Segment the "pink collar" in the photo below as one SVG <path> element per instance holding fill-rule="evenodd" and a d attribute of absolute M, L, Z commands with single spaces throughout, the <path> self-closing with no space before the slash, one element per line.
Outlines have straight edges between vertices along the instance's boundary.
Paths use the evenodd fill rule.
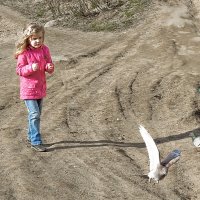
<path fill-rule="evenodd" d="M 35 48 L 30 45 L 26 48 L 28 49 L 34 50 L 41 49 L 43 47 L 43 43 L 39 48 Z"/>

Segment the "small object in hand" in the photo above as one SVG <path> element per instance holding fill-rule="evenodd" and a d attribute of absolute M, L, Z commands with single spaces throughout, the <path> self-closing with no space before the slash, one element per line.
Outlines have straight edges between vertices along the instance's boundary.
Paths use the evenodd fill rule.
<path fill-rule="evenodd" d="M 37 71 L 38 69 L 38 63 L 33 63 L 32 66 L 33 71 Z"/>
<path fill-rule="evenodd" d="M 49 70 L 52 70 L 54 66 L 52 65 L 54 64 L 48 63 L 47 66 Z"/>

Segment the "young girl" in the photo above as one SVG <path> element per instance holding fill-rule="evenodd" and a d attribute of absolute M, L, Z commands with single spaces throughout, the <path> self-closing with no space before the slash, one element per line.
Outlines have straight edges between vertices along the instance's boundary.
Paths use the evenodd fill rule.
<path fill-rule="evenodd" d="M 30 23 L 25 29 L 22 36 L 21 41 L 17 43 L 15 56 L 17 60 L 16 72 L 20 77 L 20 99 L 24 100 L 26 106 L 28 110 L 28 142 L 30 142 L 32 147 L 37 151 L 42 151 L 40 152 L 46 151 L 46 149 L 42 142 L 40 131 L 40 117 L 42 109 L 42 101 L 46 94 L 46 81 L 45 72 L 53 73 L 54 69 L 54 65 L 53 65 L 49 49 L 44 43 L 44 33 L 45 35 L 44 27 L 40 25 L 35 23 Z"/>

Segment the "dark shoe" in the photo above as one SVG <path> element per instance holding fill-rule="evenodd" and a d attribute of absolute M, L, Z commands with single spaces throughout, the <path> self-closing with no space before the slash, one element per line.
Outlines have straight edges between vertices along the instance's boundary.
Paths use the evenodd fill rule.
<path fill-rule="evenodd" d="M 31 144 L 31 142 L 27 137 L 27 140 L 26 140 L 28 144 Z"/>
<path fill-rule="evenodd" d="M 47 151 L 47 148 L 42 144 L 38 144 L 40 145 L 31 145 L 31 147 L 35 150 L 39 152 L 43 152 Z"/>

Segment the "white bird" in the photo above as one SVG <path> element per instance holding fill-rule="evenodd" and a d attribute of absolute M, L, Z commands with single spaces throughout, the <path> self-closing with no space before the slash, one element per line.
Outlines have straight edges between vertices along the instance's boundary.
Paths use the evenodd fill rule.
<path fill-rule="evenodd" d="M 200 136 L 199 136 L 192 132 L 193 133 L 190 133 L 191 138 L 192 136 L 192 141 L 194 145 L 194 146 L 199 148 L 200 146 Z"/>
<path fill-rule="evenodd" d="M 153 178 L 158 184 L 159 181 L 167 175 L 168 169 L 170 166 L 179 160 L 180 156 L 180 152 L 179 150 L 175 150 L 170 153 L 162 162 L 160 160 L 159 151 L 153 139 L 146 129 L 141 125 L 139 126 L 139 130 L 144 141 L 146 145 L 149 157 L 150 166 L 150 170 L 148 174 L 149 179 L 149 183 Z"/>

